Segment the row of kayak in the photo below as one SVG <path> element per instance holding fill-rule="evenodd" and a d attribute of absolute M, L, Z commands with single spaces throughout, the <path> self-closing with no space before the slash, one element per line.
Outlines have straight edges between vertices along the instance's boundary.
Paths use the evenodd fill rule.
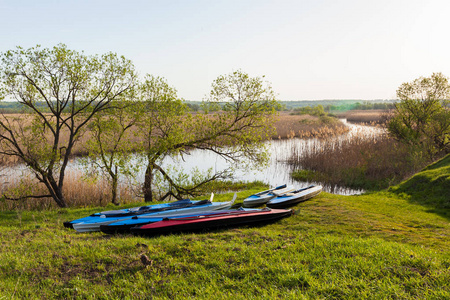
<path fill-rule="evenodd" d="M 99 212 L 83 218 L 63 223 L 65 227 L 72 228 L 79 232 L 100 231 L 110 234 L 115 233 L 128 233 L 152 235 L 186 231 L 192 231 L 215 228 L 269 223 L 291 215 L 293 210 L 287 209 L 280 209 L 294 205 L 299 202 L 304 201 L 318 194 L 316 190 L 311 187 L 299 190 L 288 190 L 285 185 L 276 188 L 258 193 L 244 200 L 244 206 L 251 207 L 258 206 L 257 201 L 262 202 L 261 198 L 265 198 L 267 207 L 262 209 L 248 208 L 230 209 L 236 198 L 236 193 L 231 201 L 223 202 L 213 202 L 213 193 L 209 200 L 194 201 L 189 199 L 168 203 L 137 207 L 128 209 Z M 303 194 L 307 190 L 311 190 L 308 197 Z"/>
<path fill-rule="evenodd" d="M 72 228 L 79 232 L 100 231 L 102 226 L 109 225 L 114 226 L 118 222 L 125 222 L 135 226 L 160 221 L 165 218 L 171 217 L 200 215 L 209 212 L 213 212 L 225 209 L 229 209 L 234 203 L 236 196 L 230 201 L 226 202 L 212 202 L 214 196 L 212 193 L 210 200 L 205 200 L 195 201 L 188 199 L 180 200 L 175 202 L 138 207 L 121 210 L 107 211 L 93 214 L 89 216 L 68 222 L 64 222 L 64 227 Z"/>

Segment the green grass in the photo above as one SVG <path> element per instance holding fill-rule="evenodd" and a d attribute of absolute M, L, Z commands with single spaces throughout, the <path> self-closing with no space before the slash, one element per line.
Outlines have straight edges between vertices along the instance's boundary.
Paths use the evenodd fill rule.
<path fill-rule="evenodd" d="M 295 207 L 296 214 L 273 224 L 260 227 L 247 227 L 193 234 L 170 235 L 150 238 L 127 235 L 110 236 L 99 233 L 81 234 L 62 226 L 62 222 L 80 217 L 105 208 L 65 209 L 42 212 L 36 211 L 0 212 L 0 299 L 173 299 L 195 298 L 208 299 L 364 299 L 450 299 L 450 226 L 446 208 L 436 206 L 437 200 L 420 203 L 415 200 L 422 191 L 407 188 L 408 181 L 388 191 L 355 196 L 341 196 L 324 193 Z M 436 179 L 448 173 L 449 161 L 444 161 L 441 165 L 428 168 L 422 172 Z M 255 187 L 237 195 L 239 201 L 264 187 Z M 225 201 L 232 197 L 232 193 L 215 196 L 216 201 Z M 139 258 L 145 254 L 150 262 L 145 266 Z M 447 180 L 437 179 L 437 185 L 445 187 Z"/>

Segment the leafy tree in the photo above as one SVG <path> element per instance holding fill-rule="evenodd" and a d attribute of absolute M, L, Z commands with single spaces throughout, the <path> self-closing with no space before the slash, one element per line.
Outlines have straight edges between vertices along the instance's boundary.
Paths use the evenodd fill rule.
<path fill-rule="evenodd" d="M 313 106 L 314 107 L 308 106 L 302 107 L 294 109 L 295 113 L 303 115 L 307 114 L 313 116 L 318 116 L 318 117 L 322 116 L 326 116 L 327 114 L 324 109 L 324 108 L 320 103 L 319 105 Z"/>
<path fill-rule="evenodd" d="M 201 186 L 210 181 L 228 177 L 232 173 L 232 168 L 220 172 L 205 174 L 201 177 L 196 173 L 188 185 L 184 182 L 185 176 L 174 177 L 161 164 L 163 157 L 170 155 L 176 157 L 182 157 L 188 154 L 190 149 L 200 149 L 214 152 L 225 159 L 235 163 L 241 163 L 247 167 L 262 164 L 267 161 L 267 154 L 262 142 L 270 137 L 274 128 L 274 116 L 278 103 L 270 86 L 260 77 L 250 77 L 239 70 L 231 74 L 219 77 L 213 82 L 211 92 L 207 100 L 202 103 L 204 113 L 193 113 L 189 112 L 185 103 L 177 98 L 175 89 L 171 88 L 163 78 L 148 76 L 140 89 L 140 98 L 147 112 L 140 126 L 145 142 L 145 152 L 148 159 L 143 190 L 146 201 L 153 201 L 152 191 L 157 173 L 167 184 L 169 190 L 164 197 L 171 195 L 177 198 L 196 194 Z"/>
<path fill-rule="evenodd" d="M 112 53 L 102 55 L 89 56 L 67 48 L 67 46 L 60 44 L 51 49 L 44 49 L 39 46 L 28 49 L 18 48 L 1 54 L 0 87 L 4 98 L 16 100 L 26 108 L 27 113 L 19 116 L 0 115 L 0 154 L 15 157 L 32 170 L 39 182 L 45 185 L 48 191 L 47 195 L 27 195 L 22 198 L 37 198 L 52 197 L 59 207 L 68 207 L 63 192 L 63 187 L 66 168 L 75 146 L 80 139 L 87 125 L 97 113 L 107 108 L 110 103 L 134 86 L 136 77 L 133 64 L 129 60 Z"/>
<path fill-rule="evenodd" d="M 146 112 L 141 117 L 137 123 L 137 133 L 142 144 L 142 150 L 147 160 L 143 190 L 144 196 L 146 201 L 153 201 L 152 189 L 155 184 L 155 172 L 166 174 L 165 170 L 161 166 L 162 161 L 167 155 L 176 154 L 177 148 L 172 146 L 176 141 L 180 140 L 183 133 L 183 123 L 185 115 L 189 116 L 188 111 L 188 106 L 184 104 L 181 100 L 177 98 L 176 90 L 167 83 L 164 78 L 147 75 L 137 90 L 137 97 L 140 101 L 136 101 L 136 110 Z"/>
<path fill-rule="evenodd" d="M 397 139 L 406 143 L 418 146 L 426 151 L 428 155 L 432 158 L 440 153 L 450 153 L 450 111 L 448 106 L 450 89 L 448 78 L 441 73 L 434 73 L 429 77 L 421 77 L 409 83 L 404 83 L 397 89 L 397 95 L 401 101 L 395 105 L 395 109 L 390 119 L 387 124 L 388 131 Z"/>
<path fill-rule="evenodd" d="M 109 180 L 111 187 L 111 202 L 119 206 L 118 192 L 119 174 L 132 176 L 138 172 L 136 165 L 130 162 L 135 158 L 130 153 L 140 148 L 135 145 L 135 135 L 133 131 L 133 127 L 142 115 L 135 102 L 127 100 L 116 101 L 116 102 L 107 109 L 101 111 L 96 114 L 88 126 L 90 137 L 86 143 L 85 146 L 89 154 L 88 157 L 82 160 L 84 164 L 92 167 L 91 169 L 96 176 L 98 175 L 97 171 L 102 170 L 101 174 L 105 175 Z"/>

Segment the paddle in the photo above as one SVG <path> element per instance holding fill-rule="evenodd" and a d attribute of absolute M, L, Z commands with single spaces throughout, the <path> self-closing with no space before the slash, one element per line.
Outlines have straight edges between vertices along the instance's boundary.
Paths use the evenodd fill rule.
<path fill-rule="evenodd" d="M 279 193 L 273 192 L 272 193 L 277 196 L 279 197 L 280 196 L 286 195 L 286 194 L 295 190 L 294 188 L 290 188 L 292 189 L 285 190 Z"/>
<path fill-rule="evenodd" d="M 304 191 L 312 188 L 316 186 L 315 185 L 311 185 L 297 190 L 293 189 L 288 190 L 284 191 L 281 193 L 274 193 L 275 195 L 279 197 L 282 196 L 292 196 L 302 191 Z"/>
<path fill-rule="evenodd" d="M 295 191 L 294 193 L 293 191 L 294 194 L 299 192 L 302 191 L 315 187 L 315 185 L 312 185 L 305 187 Z"/>
<path fill-rule="evenodd" d="M 271 189 L 254 194 L 258 196 L 260 195 L 268 193 L 278 189 L 286 188 L 286 184 L 279 186 L 272 189 Z"/>
<path fill-rule="evenodd" d="M 234 193 L 234 196 L 232 200 L 232 203 L 234 203 L 237 197 L 237 195 L 238 194 Z"/>

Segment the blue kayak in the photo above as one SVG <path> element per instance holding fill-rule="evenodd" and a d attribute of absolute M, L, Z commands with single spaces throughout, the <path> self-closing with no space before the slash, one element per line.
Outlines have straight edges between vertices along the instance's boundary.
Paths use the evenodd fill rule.
<path fill-rule="evenodd" d="M 181 207 L 173 207 L 165 209 L 159 209 L 147 211 L 146 212 L 133 215 L 129 214 L 125 215 L 117 215 L 113 217 L 107 215 L 93 216 L 87 217 L 87 219 L 78 219 L 76 223 L 72 223 L 72 227 L 79 232 L 100 231 L 100 226 L 130 219 L 135 216 L 148 217 L 169 217 L 193 214 L 200 212 L 212 211 L 226 209 L 230 208 L 233 204 L 236 198 L 236 193 L 232 201 L 224 202 L 212 202 L 208 200 L 196 201 L 192 204 Z"/>
<path fill-rule="evenodd" d="M 97 220 L 99 218 L 114 218 L 121 217 L 132 216 L 149 213 L 171 209 L 175 209 L 180 208 L 201 204 L 201 202 L 206 203 L 209 201 L 207 200 L 193 201 L 189 199 L 183 199 L 175 202 L 158 204 L 145 206 L 135 207 L 127 209 L 106 211 L 95 213 L 89 216 L 71 221 L 64 222 L 64 226 L 68 228 L 73 228 L 73 224 L 84 222 L 89 222 Z"/>

